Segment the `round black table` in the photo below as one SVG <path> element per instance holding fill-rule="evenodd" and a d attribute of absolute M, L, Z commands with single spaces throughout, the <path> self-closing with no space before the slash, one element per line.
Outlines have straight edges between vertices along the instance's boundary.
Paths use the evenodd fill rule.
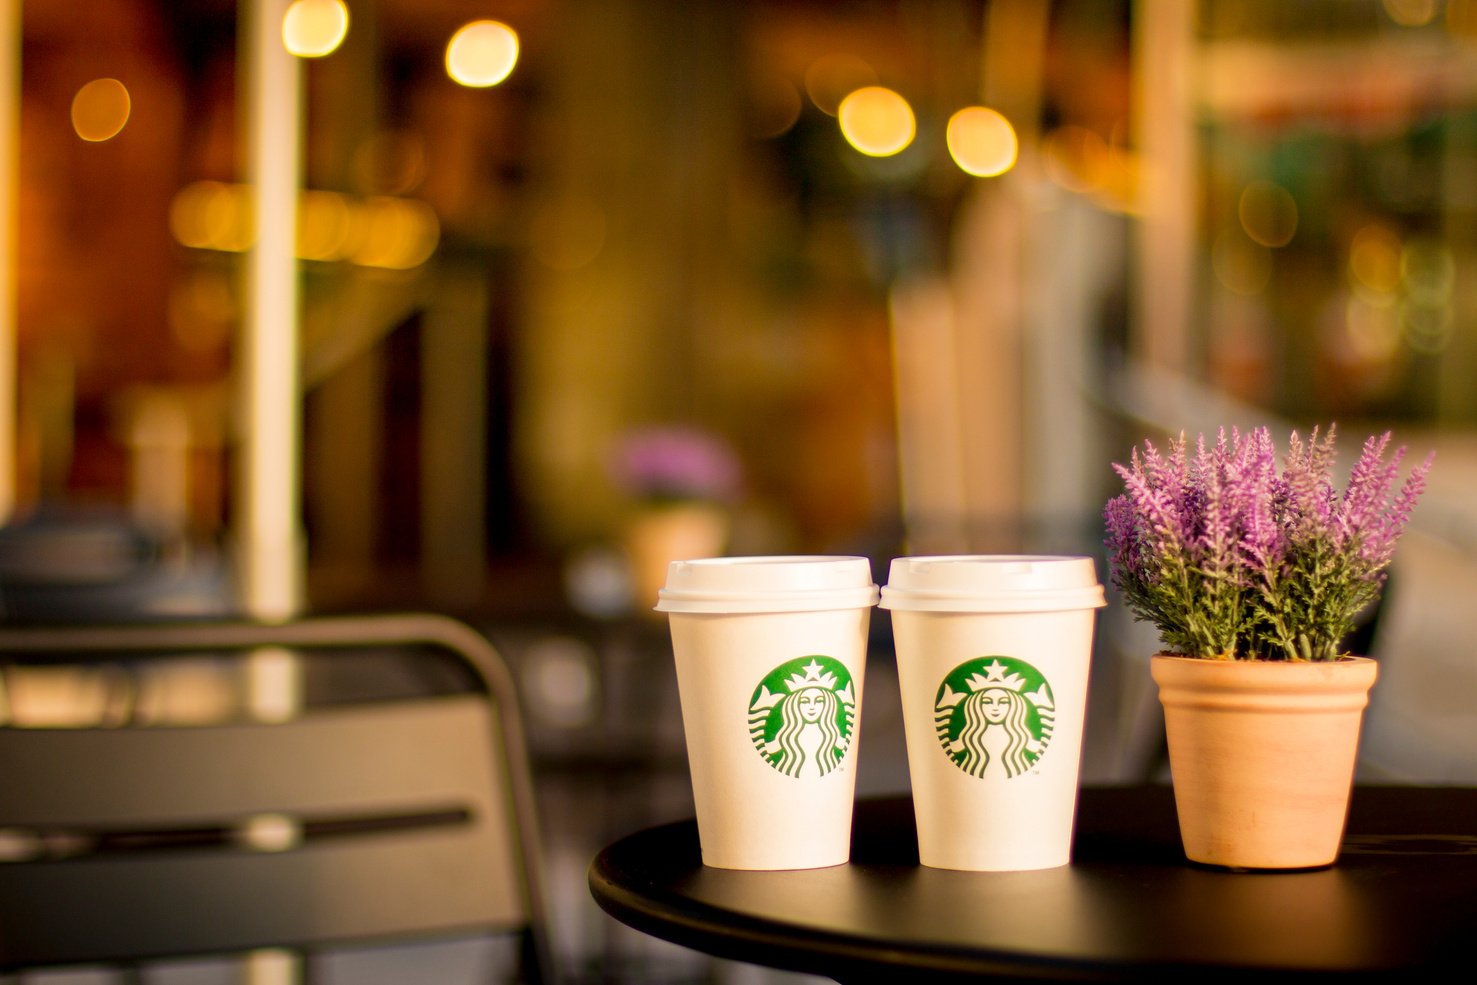
<path fill-rule="evenodd" d="M 851 864 L 823 869 L 749 873 L 702 866 L 694 821 L 682 821 L 633 834 L 602 850 L 588 871 L 596 902 L 621 922 L 658 937 L 722 957 L 831 977 L 841 982 L 943 980 L 989 975 L 1009 980 L 1110 982 L 1234 978 L 1261 971 L 1310 977 L 1391 978 L 1448 967 L 1477 933 L 1477 790 L 1452 788 L 1359 788 L 1355 792 L 1342 854 L 1333 868 L 1287 873 L 1228 872 L 1187 863 L 1180 849 L 1171 791 L 1154 787 L 1087 789 L 1081 793 L 1072 866 L 1033 872 L 975 874 L 920 867 L 910 799 L 863 800 L 857 804 Z"/>

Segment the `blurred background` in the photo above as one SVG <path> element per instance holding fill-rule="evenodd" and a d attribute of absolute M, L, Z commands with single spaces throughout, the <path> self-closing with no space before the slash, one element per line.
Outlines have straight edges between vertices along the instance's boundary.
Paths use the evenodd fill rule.
<path fill-rule="evenodd" d="M 346 0 L 0 0 L 0 512 L 0 619 L 22 622 L 431 609 L 466 618 L 502 647 L 523 686 L 545 818 L 558 946 L 567 968 L 588 981 L 768 981 L 783 977 L 658 945 L 600 915 L 583 886 L 588 858 L 612 837 L 692 810 L 665 627 L 649 612 L 668 559 L 715 554 L 849 553 L 885 564 L 900 553 L 1054 552 L 1101 556 L 1100 506 L 1116 489 L 1110 466 L 1145 437 L 1269 423 L 1278 432 L 1338 421 L 1347 458 L 1376 429 L 1438 460 L 1382 603 L 1359 643 L 1385 663 L 1365 737 L 1363 776 L 1392 783 L 1477 779 L 1472 656 L 1477 440 L 1477 0 Z M 1156 638 L 1112 606 L 1099 623 L 1085 779 L 1132 783 L 1161 776 L 1157 712 L 1144 669 Z M 886 613 L 877 612 L 859 762 L 863 793 L 907 790 Z M 12 704 L 42 718 L 86 714 L 87 681 L 10 680 Z M 230 683 L 201 675 L 169 700 L 221 708 Z"/>

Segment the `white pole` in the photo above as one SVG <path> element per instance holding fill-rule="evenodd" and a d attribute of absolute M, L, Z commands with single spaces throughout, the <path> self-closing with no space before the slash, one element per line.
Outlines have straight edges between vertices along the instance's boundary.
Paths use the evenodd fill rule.
<path fill-rule="evenodd" d="M 238 354 L 238 387 L 241 401 L 238 504 L 236 538 L 241 602 L 248 615 L 263 620 L 285 620 L 301 609 L 304 551 L 300 526 L 300 395 L 298 346 L 299 302 L 295 254 L 296 212 L 301 176 L 302 79 L 300 61 L 285 50 L 280 31 L 288 0 L 244 0 L 241 15 L 246 113 L 246 180 L 252 191 L 256 231 L 255 243 L 247 258 L 245 315 Z"/>
<path fill-rule="evenodd" d="M 247 615 L 261 620 L 286 621 L 301 609 L 304 553 L 300 527 L 300 440 L 299 299 L 295 249 L 297 204 L 301 179 L 302 78 L 299 60 L 285 51 L 280 30 L 289 0 L 242 0 L 240 18 L 242 76 L 237 90 L 246 100 L 246 181 L 251 190 L 256 236 L 247 258 L 245 312 L 238 351 L 237 384 L 240 403 L 236 543 L 240 601 Z M 293 718 L 301 704 L 299 665 L 293 654 L 277 647 L 254 650 L 248 661 L 247 701 L 253 714 L 264 721 Z M 287 951 L 263 950 L 246 955 L 242 979 L 245 985 L 294 985 L 301 980 L 301 963 Z"/>
<path fill-rule="evenodd" d="M 281 25 L 289 0 L 243 0 L 240 13 L 242 74 L 238 88 L 245 103 L 245 179 L 251 190 L 256 234 L 246 261 L 246 302 L 237 358 L 239 412 L 238 483 L 235 540 L 240 602 L 246 615 L 265 621 L 286 621 L 302 608 L 304 551 L 300 525 L 300 402 L 298 273 L 295 256 L 296 216 L 301 178 L 302 78 L 299 60 L 287 52 L 281 40 Z M 247 664 L 247 701 L 253 714 L 264 721 L 293 718 L 301 705 L 300 668 L 293 654 L 275 647 L 252 652 Z M 277 964 L 248 964 L 250 985 L 275 985 L 295 978 L 274 973 Z"/>
<path fill-rule="evenodd" d="M 1193 316 L 1196 240 L 1194 94 L 1192 90 L 1195 37 L 1195 5 L 1181 0 L 1136 0 L 1133 9 L 1133 56 L 1137 141 L 1144 163 L 1138 202 L 1142 212 L 1136 247 L 1138 272 L 1135 299 L 1136 354 L 1156 369 L 1184 372 L 1188 357 L 1188 327 Z"/>
<path fill-rule="evenodd" d="M 21 0 L 0 0 L 0 525 L 8 521 L 16 508 L 16 440 L 18 393 L 17 355 L 17 211 L 22 42 Z"/>

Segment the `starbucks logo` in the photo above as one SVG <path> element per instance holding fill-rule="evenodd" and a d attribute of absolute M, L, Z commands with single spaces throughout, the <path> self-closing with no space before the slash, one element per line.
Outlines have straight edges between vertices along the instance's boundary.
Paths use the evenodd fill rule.
<path fill-rule="evenodd" d="M 752 741 L 761 756 L 778 771 L 792 777 L 823 776 L 835 769 L 845 756 L 856 727 L 856 697 L 851 676 L 843 664 L 828 656 L 814 655 L 793 659 L 775 668 L 759 683 L 749 705 L 749 728 Z"/>
<path fill-rule="evenodd" d="M 1049 685 L 1039 671 L 1027 662 L 1006 656 L 987 656 L 962 663 L 946 676 L 937 693 L 935 721 L 939 741 L 951 761 L 967 774 L 980 778 L 991 772 L 1010 778 L 1029 770 L 1044 754 L 1054 729 L 1055 708 Z"/>

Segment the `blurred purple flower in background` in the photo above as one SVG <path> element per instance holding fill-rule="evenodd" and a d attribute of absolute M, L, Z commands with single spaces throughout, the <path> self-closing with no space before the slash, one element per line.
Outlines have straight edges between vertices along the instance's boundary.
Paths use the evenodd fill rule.
<path fill-rule="evenodd" d="M 738 457 L 729 444 L 718 437 L 700 429 L 677 426 L 654 426 L 634 430 L 621 437 L 614 445 L 610 460 L 610 475 L 616 487 L 633 498 L 649 502 L 669 502 L 699 500 L 727 503 L 736 500 L 742 491 L 742 470 Z"/>

